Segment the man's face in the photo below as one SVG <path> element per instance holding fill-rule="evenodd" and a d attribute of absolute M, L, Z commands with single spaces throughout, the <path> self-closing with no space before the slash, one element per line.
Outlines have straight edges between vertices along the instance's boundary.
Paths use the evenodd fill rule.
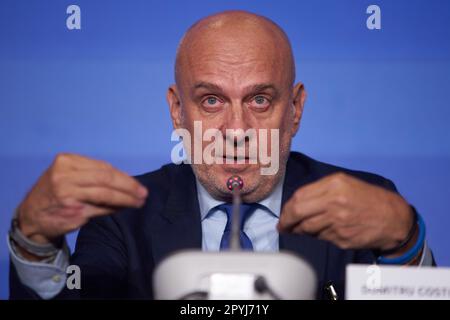
<path fill-rule="evenodd" d="M 244 34 L 238 39 L 224 35 L 205 36 L 193 44 L 183 56 L 176 86 L 171 87 L 168 97 L 175 128 L 186 128 L 193 136 L 191 150 L 194 150 L 194 143 L 202 143 L 202 151 L 212 142 L 202 140 L 202 133 L 209 129 L 217 129 L 221 131 L 223 139 L 223 154 L 212 151 L 216 161 L 211 164 L 192 164 L 194 172 L 199 180 L 212 196 L 219 199 L 228 199 L 230 195 L 225 183 L 230 176 L 238 175 L 244 180 L 244 187 L 242 191 L 244 201 L 249 202 L 259 201 L 268 195 L 284 175 L 285 166 L 289 153 L 291 139 L 298 127 L 301 111 L 294 98 L 302 91 L 301 86 L 293 87 L 283 50 L 278 50 L 276 42 L 270 42 L 270 37 L 253 42 L 253 37 Z M 255 129 L 258 153 L 263 142 L 269 156 L 275 154 L 273 148 L 279 148 L 279 157 L 270 160 L 277 162 L 278 170 L 268 175 L 261 175 L 261 168 L 271 166 L 275 164 L 262 164 L 260 158 L 250 158 L 249 148 L 252 140 L 242 135 L 238 137 L 227 135 L 227 129 L 241 129 L 245 131 L 250 128 Z M 237 148 L 245 147 L 245 159 L 239 158 L 242 163 L 237 163 Z M 200 136 L 194 130 L 194 121 L 200 121 L 203 131 Z M 279 141 L 272 141 L 271 133 L 272 129 L 279 130 Z M 258 139 L 261 129 L 266 129 L 265 141 Z"/>

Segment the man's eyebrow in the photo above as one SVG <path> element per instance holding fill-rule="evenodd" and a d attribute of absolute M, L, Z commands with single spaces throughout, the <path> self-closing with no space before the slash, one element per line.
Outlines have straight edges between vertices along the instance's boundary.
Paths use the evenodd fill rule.
<path fill-rule="evenodd" d="M 253 93 L 262 91 L 267 90 L 272 90 L 276 92 L 278 92 L 278 91 L 275 85 L 270 83 L 260 83 L 262 84 L 257 84 L 246 87 L 244 91 L 246 92 Z"/>
<path fill-rule="evenodd" d="M 277 93 L 278 91 L 275 85 L 271 83 L 259 83 L 261 84 L 256 84 L 248 86 L 243 90 L 248 94 L 249 94 L 266 90 L 272 90 L 276 92 Z M 218 91 L 222 92 L 223 90 L 220 86 L 213 83 L 202 81 L 197 83 L 194 86 L 194 91 L 198 89 L 206 89 L 211 90 Z"/>
<path fill-rule="evenodd" d="M 193 89 L 195 90 L 200 89 L 205 89 L 218 91 L 222 91 L 222 88 L 219 86 L 213 83 L 205 82 L 206 81 L 202 81 L 195 84 Z"/>

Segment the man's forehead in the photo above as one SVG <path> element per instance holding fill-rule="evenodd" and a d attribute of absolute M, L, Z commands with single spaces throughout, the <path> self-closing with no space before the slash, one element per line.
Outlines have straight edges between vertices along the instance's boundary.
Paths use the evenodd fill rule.
<path fill-rule="evenodd" d="M 228 70 L 221 72 L 219 70 L 207 72 L 202 72 L 199 70 L 192 72 L 187 71 L 185 76 L 181 76 L 182 80 L 178 85 L 182 86 L 192 94 L 196 94 L 204 92 L 215 92 L 219 93 L 244 95 L 250 92 L 268 90 L 280 91 L 285 84 L 285 76 L 276 69 L 267 68 L 263 69 L 249 69 L 248 73 L 244 68 L 235 72 Z"/>
<path fill-rule="evenodd" d="M 289 73 L 286 69 L 287 67 L 281 59 L 275 55 L 261 54 L 249 54 L 245 59 L 239 60 L 228 60 L 219 56 L 207 56 L 200 54 L 197 60 L 193 57 L 187 58 L 180 71 L 178 85 L 183 86 L 187 89 L 191 90 L 196 89 L 205 89 L 216 90 L 220 88 L 223 91 L 239 90 L 241 92 L 245 92 L 249 91 L 255 87 L 261 88 L 269 84 L 274 87 L 279 87 L 286 83 L 286 77 Z"/>
<path fill-rule="evenodd" d="M 248 34 L 244 34 L 234 37 L 230 37 L 225 35 L 214 37 L 198 37 L 192 45 L 186 47 L 184 51 L 180 53 L 180 62 L 190 69 L 197 70 L 213 71 L 217 69 L 225 68 L 226 70 L 241 69 L 256 69 L 266 68 L 275 65 L 280 64 L 285 53 L 277 42 L 271 38 L 259 37 L 255 39 L 254 35 Z"/>
<path fill-rule="evenodd" d="M 249 81 L 254 82 L 253 78 L 258 78 L 261 82 L 265 82 L 271 79 L 276 80 L 277 76 L 285 66 L 276 59 L 272 59 L 265 57 L 256 58 L 244 62 L 232 63 L 228 63 L 220 59 L 221 58 L 204 60 L 200 59 L 185 64 L 182 70 L 185 74 L 190 83 L 203 81 L 206 79 L 212 82 L 238 82 L 240 83 Z"/>

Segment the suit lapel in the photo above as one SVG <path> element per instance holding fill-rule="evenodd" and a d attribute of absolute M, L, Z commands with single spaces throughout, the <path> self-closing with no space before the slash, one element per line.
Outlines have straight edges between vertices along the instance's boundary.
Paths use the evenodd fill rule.
<path fill-rule="evenodd" d="M 156 264 L 161 261 L 164 257 L 176 251 L 184 249 L 201 249 L 202 236 L 201 225 L 200 212 L 195 181 L 195 177 L 189 165 L 181 165 L 175 168 L 174 173 L 170 180 L 169 192 L 166 204 L 158 214 L 152 214 L 149 225 L 151 231 L 145 234 L 151 238 L 153 260 Z"/>
<path fill-rule="evenodd" d="M 289 234 L 280 234 L 279 241 L 280 250 L 287 250 L 298 254 L 308 261 L 315 270 L 319 279 L 324 278 L 325 276 L 327 257 L 327 243 L 319 240 L 307 235 Z M 318 177 L 314 177 L 306 168 L 304 164 L 293 155 L 291 154 L 287 164 L 284 184 L 283 188 L 282 207 L 286 203 L 296 190 L 302 186 L 314 181 Z"/>

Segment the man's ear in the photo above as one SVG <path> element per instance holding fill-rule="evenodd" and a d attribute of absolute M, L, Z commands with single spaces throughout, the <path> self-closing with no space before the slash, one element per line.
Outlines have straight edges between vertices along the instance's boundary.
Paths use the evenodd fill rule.
<path fill-rule="evenodd" d="M 169 107 L 171 117 L 174 129 L 178 129 L 181 128 L 182 122 L 182 118 L 181 101 L 180 97 L 179 92 L 176 85 L 174 84 L 168 88 L 167 94 L 166 96 Z"/>
<path fill-rule="evenodd" d="M 299 82 L 293 88 L 293 100 L 292 105 L 294 116 L 292 136 L 295 136 L 299 128 L 300 123 L 303 112 L 304 105 L 306 100 L 306 92 L 303 83 Z"/>

